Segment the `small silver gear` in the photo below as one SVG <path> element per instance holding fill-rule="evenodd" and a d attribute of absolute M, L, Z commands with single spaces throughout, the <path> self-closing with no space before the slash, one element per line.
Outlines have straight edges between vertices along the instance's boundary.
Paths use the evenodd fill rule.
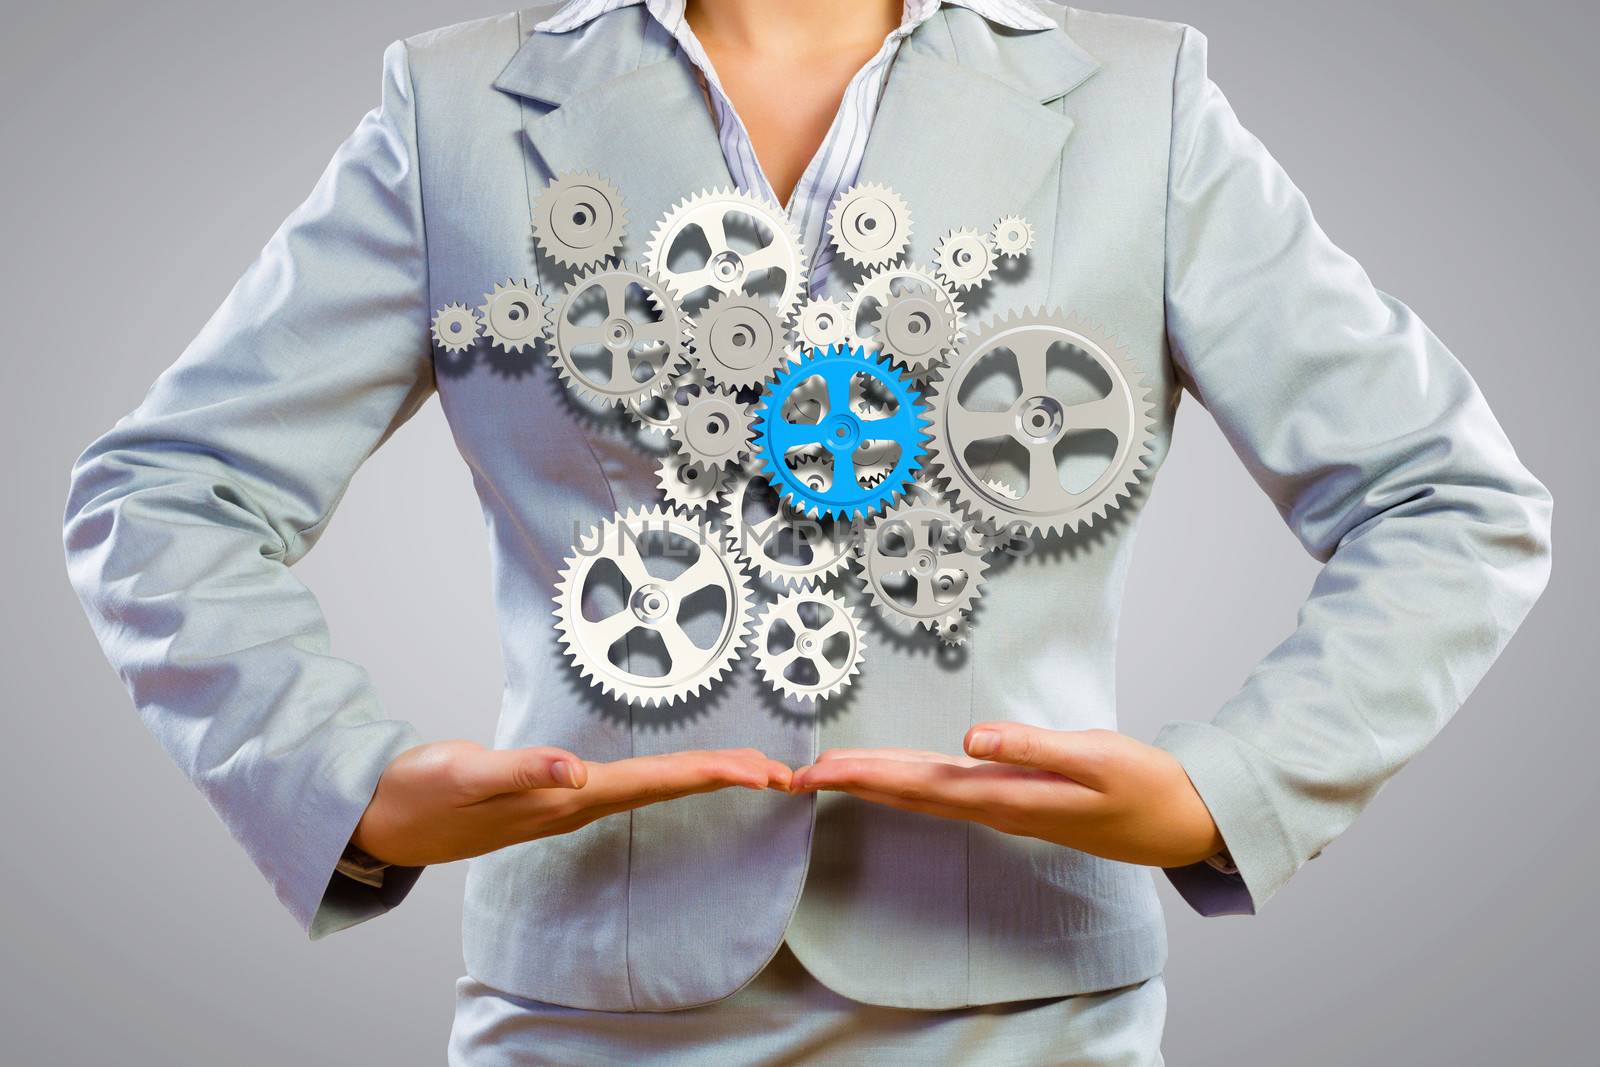
<path fill-rule="evenodd" d="M 1122 346 L 1076 317 L 1024 310 L 987 323 L 935 379 L 930 470 L 973 520 L 992 530 L 1019 523 L 1035 534 L 1052 535 L 1093 523 L 1132 491 L 1154 445 L 1155 417 L 1148 390 Z M 1078 489 L 1067 489 L 1061 471 L 1060 446 L 1069 435 L 1081 432 L 1108 432 L 1117 444 L 1108 462 Z M 1082 353 L 1110 385 L 1103 395 L 1084 398 L 1068 388 L 1083 383 L 1077 375 L 1070 384 L 1052 383 L 1046 376 L 1051 353 L 1065 349 Z M 985 402 L 980 390 L 963 397 L 963 388 L 980 368 L 999 367 L 1017 379 L 998 407 L 972 407 Z M 991 468 L 1002 460 L 1007 444 L 1026 455 L 1025 485 L 991 484 Z"/>
<path fill-rule="evenodd" d="M 921 488 L 866 525 L 857 546 L 861 578 L 867 594 L 887 622 L 921 626 L 934 633 L 968 613 L 979 597 L 988 565 L 982 533 L 930 490 Z"/>
<path fill-rule="evenodd" d="M 740 402 L 730 391 L 709 388 L 692 397 L 679 409 L 674 430 L 679 454 L 689 461 L 707 466 L 722 467 L 740 462 L 747 456 L 753 440 L 754 413 L 751 405 Z"/>
<path fill-rule="evenodd" d="M 938 276 L 956 290 L 966 291 L 984 284 L 993 274 L 996 263 L 997 250 L 988 236 L 966 227 L 949 231 L 935 246 L 935 263 Z"/>
<path fill-rule="evenodd" d="M 619 253 L 626 231 L 626 209 L 619 191 L 611 182 L 595 174 L 570 173 L 556 176 L 537 197 L 533 206 L 533 232 L 539 248 L 555 262 L 569 268 L 580 269 L 596 267 Z"/>
<path fill-rule="evenodd" d="M 1006 257 L 1018 257 L 1028 254 L 1034 245 L 1035 235 L 1032 225 L 1020 216 L 1008 215 L 997 221 L 990 234 L 990 239 L 999 255 Z"/>
<path fill-rule="evenodd" d="M 970 632 L 970 621 L 968 616 L 963 615 L 956 618 L 947 620 L 939 625 L 936 630 L 941 641 L 948 647 L 958 647 L 965 644 Z"/>
<path fill-rule="evenodd" d="M 460 302 L 446 305 L 437 312 L 432 320 L 431 331 L 435 344 L 449 353 L 460 354 L 470 348 L 480 333 L 480 323 L 473 311 Z"/>
<path fill-rule="evenodd" d="M 518 352 L 544 339 L 548 332 L 550 309 L 541 291 L 525 280 L 509 279 L 496 285 L 492 293 L 486 294 L 484 304 L 478 309 L 485 325 L 485 334 L 493 344 L 508 352 Z"/>
<path fill-rule="evenodd" d="M 659 507 L 616 515 L 589 530 L 565 561 L 555 591 L 555 626 L 564 652 L 586 680 L 613 698 L 639 705 L 670 705 L 708 689 L 727 673 L 748 640 L 751 614 L 749 581 L 732 555 L 725 552 L 713 531 L 690 518 Z M 714 621 L 695 610 L 692 623 L 707 622 L 708 643 L 697 642 L 679 617 L 685 603 L 707 590 L 720 591 L 721 612 Z M 633 658 L 654 659 L 653 648 L 663 653 L 666 663 L 650 673 L 636 667 Z M 627 594 L 611 586 L 611 575 L 621 574 Z M 640 632 L 637 643 L 627 639 Z"/>
<path fill-rule="evenodd" d="M 692 463 L 677 453 L 669 453 L 662 457 L 658 470 L 658 483 L 666 502 L 688 514 L 695 515 L 704 513 L 718 501 L 726 486 L 729 475 L 727 468 Z"/>
<path fill-rule="evenodd" d="M 952 291 L 945 282 L 918 267 L 888 266 L 872 273 L 855 288 L 849 302 L 846 320 L 862 347 L 872 354 L 885 353 L 916 376 L 945 360 L 960 343 L 965 319 Z"/>
<path fill-rule="evenodd" d="M 647 244 L 646 261 L 649 270 L 667 280 L 686 303 L 695 302 L 707 290 L 723 294 L 749 292 L 749 283 L 758 275 L 763 286 L 770 285 L 772 273 L 781 275 L 782 285 L 772 292 L 781 318 L 790 316 L 805 292 L 806 260 L 802 240 L 790 217 L 779 206 L 749 194 L 725 188 L 701 192 L 678 203 L 660 221 Z M 730 240 L 729 228 L 739 232 L 740 241 Z"/>
<path fill-rule="evenodd" d="M 862 183 L 851 187 L 838 196 L 829 212 L 828 227 L 834 249 L 844 258 L 862 268 L 880 267 L 898 260 L 905 252 L 909 244 L 912 214 L 904 199 L 887 186 L 874 183 Z"/>
<path fill-rule="evenodd" d="M 717 295 L 690 322 L 692 356 L 700 371 L 714 384 L 733 389 L 758 387 L 775 373 L 785 359 L 785 330 L 775 305 L 767 297 L 751 297 L 737 292 Z"/>
<path fill-rule="evenodd" d="M 726 479 L 722 499 L 727 519 L 726 530 L 727 546 L 767 582 L 782 587 L 799 587 L 817 585 L 847 567 L 852 552 L 849 530 L 827 520 L 808 517 L 784 501 L 767 480 L 752 470 L 741 470 Z M 826 468 L 826 476 L 831 482 L 831 467 Z"/>
<path fill-rule="evenodd" d="M 794 331 L 799 344 L 807 348 L 825 349 L 834 345 L 845 345 L 850 343 L 851 333 L 846 320 L 847 309 L 841 302 L 826 297 L 809 300 L 802 304 L 797 312 Z"/>
<path fill-rule="evenodd" d="M 692 397 L 710 388 L 710 384 L 695 366 L 691 365 L 664 385 L 659 393 L 625 401 L 625 408 L 640 428 L 668 435 L 675 429 L 677 419 L 682 407 Z"/>
<path fill-rule="evenodd" d="M 864 631 L 860 620 L 840 596 L 820 590 L 785 591 L 766 611 L 757 624 L 755 659 L 761 676 L 774 691 L 792 699 L 807 703 L 826 700 L 841 693 L 860 672 L 864 657 Z"/>
<path fill-rule="evenodd" d="M 676 299 L 664 280 L 629 267 L 617 266 L 580 273 L 567 288 L 555 310 L 550 346 L 552 358 L 563 380 L 578 393 L 608 404 L 636 403 L 663 390 L 682 368 L 687 352 L 686 320 Z M 598 310 L 600 322 L 591 321 Z"/>

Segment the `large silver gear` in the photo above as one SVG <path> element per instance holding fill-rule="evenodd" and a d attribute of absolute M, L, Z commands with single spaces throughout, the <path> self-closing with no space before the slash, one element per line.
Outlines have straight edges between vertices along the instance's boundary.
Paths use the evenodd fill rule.
<path fill-rule="evenodd" d="M 869 353 L 885 353 L 914 375 L 922 374 L 951 355 L 962 339 L 964 316 L 949 286 L 939 278 L 917 267 L 898 265 L 878 269 L 862 281 L 851 294 L 846 319 L 853 334 Z"/>
<path fill-rule="evenodd" d="M 738 657 L 750 634 L 750 586 L 736 559 L 724 550 L 714 534 L 695 520 L 657 507 L 612 517 L 588 531 L 566 560 L 555 590 L 555 625 L 563 650 L 584 678 L 613 698 L 641 705 L 673 704 L 704 691 L 721 679 Z M 708 589 L 721 592 L 721 611 L 708 644 L 702 645 L 692 638 L 679 617 L 685 603 Z M 654 636 L 649 642 L 663 650 L 667 662 L 658 674 L 635 669 L 626 639 L 637 632 Z M 607 594 L 622 606 L 599 615 L 594 602 Z M 611 573 L 620 573 L 627 593 L 607 587 Z M 621 663 L 613 661 L 613 650 L 622 643 Z M 670 566 L 681 568 L 669 578 L 660 576 Z M 695 558 L 685 567 L 679 567 L 692 549 Z M 653 571 L 647 564 L 647 556 L 658 563 Z"/>
<path fill-rule="evenodd" d="M 851 340 L 851 332 L 846 320 L 847 310 L 843 304 L 830 298 L 823 297 L 808 300 L 801 305 L 796 315 L 794 332 L 799 344 L 806 348 L 825 349 L 834 345 L 848 345 Z"/>
<path fill-rule="evenodd" d="M 666 279 L 686 302 L 707 289 L 723 294 L 746 292 L 752 274 L 780 272 L 784 284 L 773 294 L 781 317 L 790 316 L 805 292 L 806 260 L 801 236 L 786 212 L 768 201 L 727 188 L 697 193 L 670 209 L 653 231 L 645 254 L 648 269 Z M 754 221 L 756 233 L 743 235 L 748 241 L 730 241 L 728 222 Z M 694 256 L 686 263 L 682 257 L 692 250 Z M 744 247 L 751 242 L 758 244 L 755 248 Z"/>
<path fill-rule="evenodd" d="M 757 388 L 776 372 L 786 357 L 786 331 L 775 305 L 769 298 L 748 296 L 741 293 L 725 293 L 713 298 L 690 322 L 692 356 L 699 370 L 714 384 L 732 389 Z"/>
<path fill-rule="evenodd" d="M 730 476 L 728 468 L 692 463 L 678 453 L 668 452 L 661 460 L 658 470 L 658 484 L 666 501 L 687 514 L 701 515 L 718 502 Z"/>
<path fill-rule="evenodd" d="M 485 303 L 478 309 L 485 326 L 485 334 L 493 344 L 508 352 L 519 352 L 544 339 L 549 329 L 550 308 L 541 291 L 525 280 L 509 279 L 496 285 L 491 293 L 485 295 Z"/>
<path fill-rule="evenodd" d="M 765 478 L 750 470 L 742 470 L 727 477 L 722 498 L 727 520 L 725 531 L 728 547 L 769 583 L 782 587 L 815 586 L 848 566 L 852 545 L 848 529 L 829 521 L 808 517 L 787 503 Z M 831 464 L 824 469 L 831 481 Z"/>
<path fill-rule="evenodd" d="M 539 248 L 555 262 L 570 268 L 581 269 L 595 267 L 618 254 L 626 232 L 627 213 L 619 190 L 610 182 L 594 174 L 572 173 L 556 176 L 537 197 L 533 206 L 533 232 Z"/>
<path fill-rule="evenodd" d="M 844 258 L 862 268 L 878 267 L 897 261 L 905 252 L 909 244 L 912 214 L 904 199 L 891 189 L 880 184 L 863 183 L 851 187 L 837 197 L 829 213 L 828 228 L 834 249 Z"/>
<path fill-rule="evenodd" d="M 663 279 L 628 267 L 616 266 L 580 273 L 567 288 L 555 310 L 551 332 L 551 355 L 563 380 L 580 394 L 611 405 L 637 403 L 662 391 L 682 368 L 687 355 L 686 319 L 673 293 Z M 600 322 L 587 321 L 590 310 L 600 310 Z M 593 298 L 598 294 L 604 302 L 596 308 Z"/>
<path fill-rule="evenodd" d="M 994 274 L 997 252 L 988 235 L 966 228 L 951 230 L 935 246 L 935 262 L 937 275 L 955 290 L 966 291 L 982 285 Z"/>
<path fill-rule="evenodd" d="M 757 625 L 755 659 L 759 673 L 775 693 L 806 703 L 825 700 L 842 692 L 860 672 L 865 650 L 863 625 L 842 597 L 820 590 L 799 590 L 782 593 L 763 615 Z"/>
<path fill-rule="evenodd" d="M 481 326 L 476 314 L 462 303 L 450 303 L 440 309 L 432 319 L 431 332 L 435 345 L 452 354 L 460 354 L 469 349 L 480 334 Z"/>
<path fill-rule="evenodd" d="M 1023 310 L 992 321 L 971 338 L 933 383 L 933 437 L 929 467 L 939 482 L 952 493 L 968 515 L 992 530 L 1019 523 L 1034 533 L 1050 535 L 1093 523 L 1132 491 L 1154 443 L 1155 416 L 1148 390 L 1125 351 L 1103 333 L 1074 317 Z M 1078 491 L 1069 491 L 1062 482 L 1057 448 L 1067 435 L 1082 431 L 1107 431 L 1115 437 L 1117 447 L 1102 472 Z M 1066 347 L 1084 354 L 1110 382 L 1106 395 L 1084 401 L 1064 394 L 1067 388 L 1046 379 L 1050 352 Z M 1016 397 L 1001 411 L 968 407 L 977 397 L 963 397 L 963 388 L 992 357 L 1001 358 L 1017 377 Z M 1026 485 L 991 484 L 992 470 L 1008 440 L 1026 452 Z"/>
<path fill-rule="evenodd" d="M 952 623 L 964 618 L 979 598 L 988 565 L 982 533 L 927 487 L 921 487 L 865 526 L 857 545 L 861 578 L 867 594 L 885 620 L 903 625 L 918 625 L 940 634 Z"/>
<path fill-rule="evenodd" d="M 709 388 L 688 399 L 679 409 L 674 430 L 678 452 L 689 461 L 707 466 L 721 467 L 741 462 L 747 457 L 753 438 L 754 411 L 750 405 L 741 402 L 730 391 Z"/>
<path fill-rule="evenodd" d="M 1031 251 L 1035 238 L 1033 227 L 1029 222 L 1017 215 L 1006 215 L 996 222 L 990 234 L 990 239 L 1001 257 L 1017 257 L 1026 255 Z"/>

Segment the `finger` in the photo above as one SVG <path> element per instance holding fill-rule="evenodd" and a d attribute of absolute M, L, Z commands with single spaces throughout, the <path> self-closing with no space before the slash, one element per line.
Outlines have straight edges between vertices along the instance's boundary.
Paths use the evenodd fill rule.
<path fill-rule="evenodd" d="M 904 799 L 976 809 L 997 799 L 999 782 L 985 780 L 975 773 L 977 769 L 936 762 L 863 758 L 840 758 L 816 764 L 797 773 L 798 789 L 862 790 L 891 795 Z"/>
<path fill-rule="evenodd" d="M 1096 730 L 1058 731 L 1012 722 L 991 722 L 976 725 L 969 730 L 964 741 L 964 748 L 968 754 L 979 759 L 1054 772 L 1094 787 L 1105 785 L 1109 738 L 1118 737 L 1113 732 Z"/>
<path fill-rule="evenodd" d="M 458 786 L 465 795 L 476 798 L 487 798 L 504 794 L 551 788 L 581 789 L 587 781 L 587 768 L 582 760 L 568 750 L 550 747 L 532 747 L 506 750 L 486 749 L 460 754 L 455 770 Z"/>
<path fill-rule="evenodd" d="M 589 785 L 580 792 L 580 800 L 587 806 L 605 806 L 636 801 L 651 803 L 675 798 L 689 793 L 738 786 L 755 789 L 767 789 L 782 765 L 757 753 L 722 750 L 672 753 L 589 765 Z"/>
<path fill-rule="evenodd" d="M 834 748 L 822 752 L 816 759 L 816 763 L 845 758 L 876 758 L 896 759 L 914 762 L 939 762 L 960 765 L 972 765 L 981 762 L 965 755 L 951 755 L 934 751 L 897 748 Z"/>

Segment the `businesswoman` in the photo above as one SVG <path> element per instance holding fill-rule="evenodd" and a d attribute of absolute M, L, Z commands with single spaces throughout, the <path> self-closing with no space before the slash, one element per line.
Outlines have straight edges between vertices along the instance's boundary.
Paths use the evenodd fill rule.
<path fill-rule="evenodd" d="M 1253 912 L 1351 822 L 1383 782 L 1427 743 L 1482 676 L 1541 591 L 1549 569 L 1550 496 L 1520 463 L 1468 374 L 1434 335 L 1325 237 L 1300 194 L 1207 77 L 1205 39 L 1193 29 L 1021 0 L 574 0 L 455 26 L 394 43 L 384 55 L 382 97 L 206 326 L 135 410 L 86 448 L 74 468 L 63 533 L 71 576 L 102 643 L 152 730 L 221 815 L 307 934 L 318 938 L 395 908 L 427 866 L 471 857 L 452 1064 L 663 1062 L 1159 1064 L 1166 945 L 1151 867 L 1205 914 Z M 1140 489 L 1106 521 L 992 574 L 981 627 L 954 657 L 887 640 L 836 715 L 780 714 L 744 671 L 688 708 L 615 710 L 569 672 L 549 618 L 555 582 L 575 529 L 655 498 L 655 462 L 568 404 L 547 361 L 525 374 L 429 345 L 433 309 L 481 300 L 488 279 L 562 280 L 528 241 L 533 203 L 555 174 L 598 172 L 622 190 L 633 220 L 622 256 L 639 261 L 653 221 L 691 193 L 730 186 L 784 205 L 806 248 L 812 297 L 846 294 L 853 274 L 830 248 L 826 216 L 837 195 L 863 181 L 892 186 L 914 209 L 911 258 L 925 262 L 941 233 L 1018 214 L 1035 230 L 1025 268 L 995 278 L 984 312 L 1061 307 L 1113 325 L 1153 402 L 1153 434 Z M 361 462 L 435 393 L 483 503 L 508 675 L 495 748 L 423 737 L 384 713 L 363 669 L 331 654 L 324 616 L 289 568 L 315 545 Z M 1112 657 L 1121 589 L 1142 504 L 1167 452 L 1174 409 L 1183 391 L 1205 405 L 1304 547 L 1325 565 L 1294 630 L 1221 709 L 1186 709 L 1148 745 L 1115 731 Z"/>

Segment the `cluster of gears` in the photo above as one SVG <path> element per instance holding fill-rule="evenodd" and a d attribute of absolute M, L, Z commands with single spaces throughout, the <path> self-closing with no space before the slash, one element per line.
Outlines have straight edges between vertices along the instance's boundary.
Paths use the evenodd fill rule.
<path fill-rule="evenodd" d="M 863 614 L 835 580 L 854 565 L 861 592 L 881 619 L 903 630 L 923 629 L 951 646 L 964 643 L 992 556 L 1023 554 L 1034 541 L 1092 524 L 1132 491 L 1154 440 L 1154 416 L 1147 389 L 1121 347 L 1075 316 L 1029 311 L 996 317 L 969 334 L 963 302 L 1004 264 L 1030 252 L 1034 229 L 1017 215 L 999 219 L 989 230 L 955 229 L 938 239 L 928 268 L 907 262 L 912 215 L 903 199 L 882 184 L 859 184 L 839 195 L 828 217 L 829 240 L 857 276 L 847 301 L 808 297 L 806 260 L 798 233 L 782 209 L 743 192 L 715 189 L 683 199 L 659 221 L 638 264 L 621 260 L 628 216 L 618 189 L 598 175 L 566 174 L 552 180 L 534 202 L 534 244 L 569 280 L 554 299 L 523 278 L 500 281 L 475 309 L 453 302 L 431 322 L 434 343 L 452 354 L 485 342 L 511 353 L 545 346 L 564 385 L 585 403 L 624 410 L 640 433 L 661 443 L 660 506 L 613 515 L 578 540 L 557 583 L 555 621 L 565 653 L 584 678 L 613 698 L 641 705 L 671 704 L 701 693 L 726 676 L 753 636 L 755 669 L 775 692 L 804 703 L 835 697 L 860 673 L 865 649 Z"/>

